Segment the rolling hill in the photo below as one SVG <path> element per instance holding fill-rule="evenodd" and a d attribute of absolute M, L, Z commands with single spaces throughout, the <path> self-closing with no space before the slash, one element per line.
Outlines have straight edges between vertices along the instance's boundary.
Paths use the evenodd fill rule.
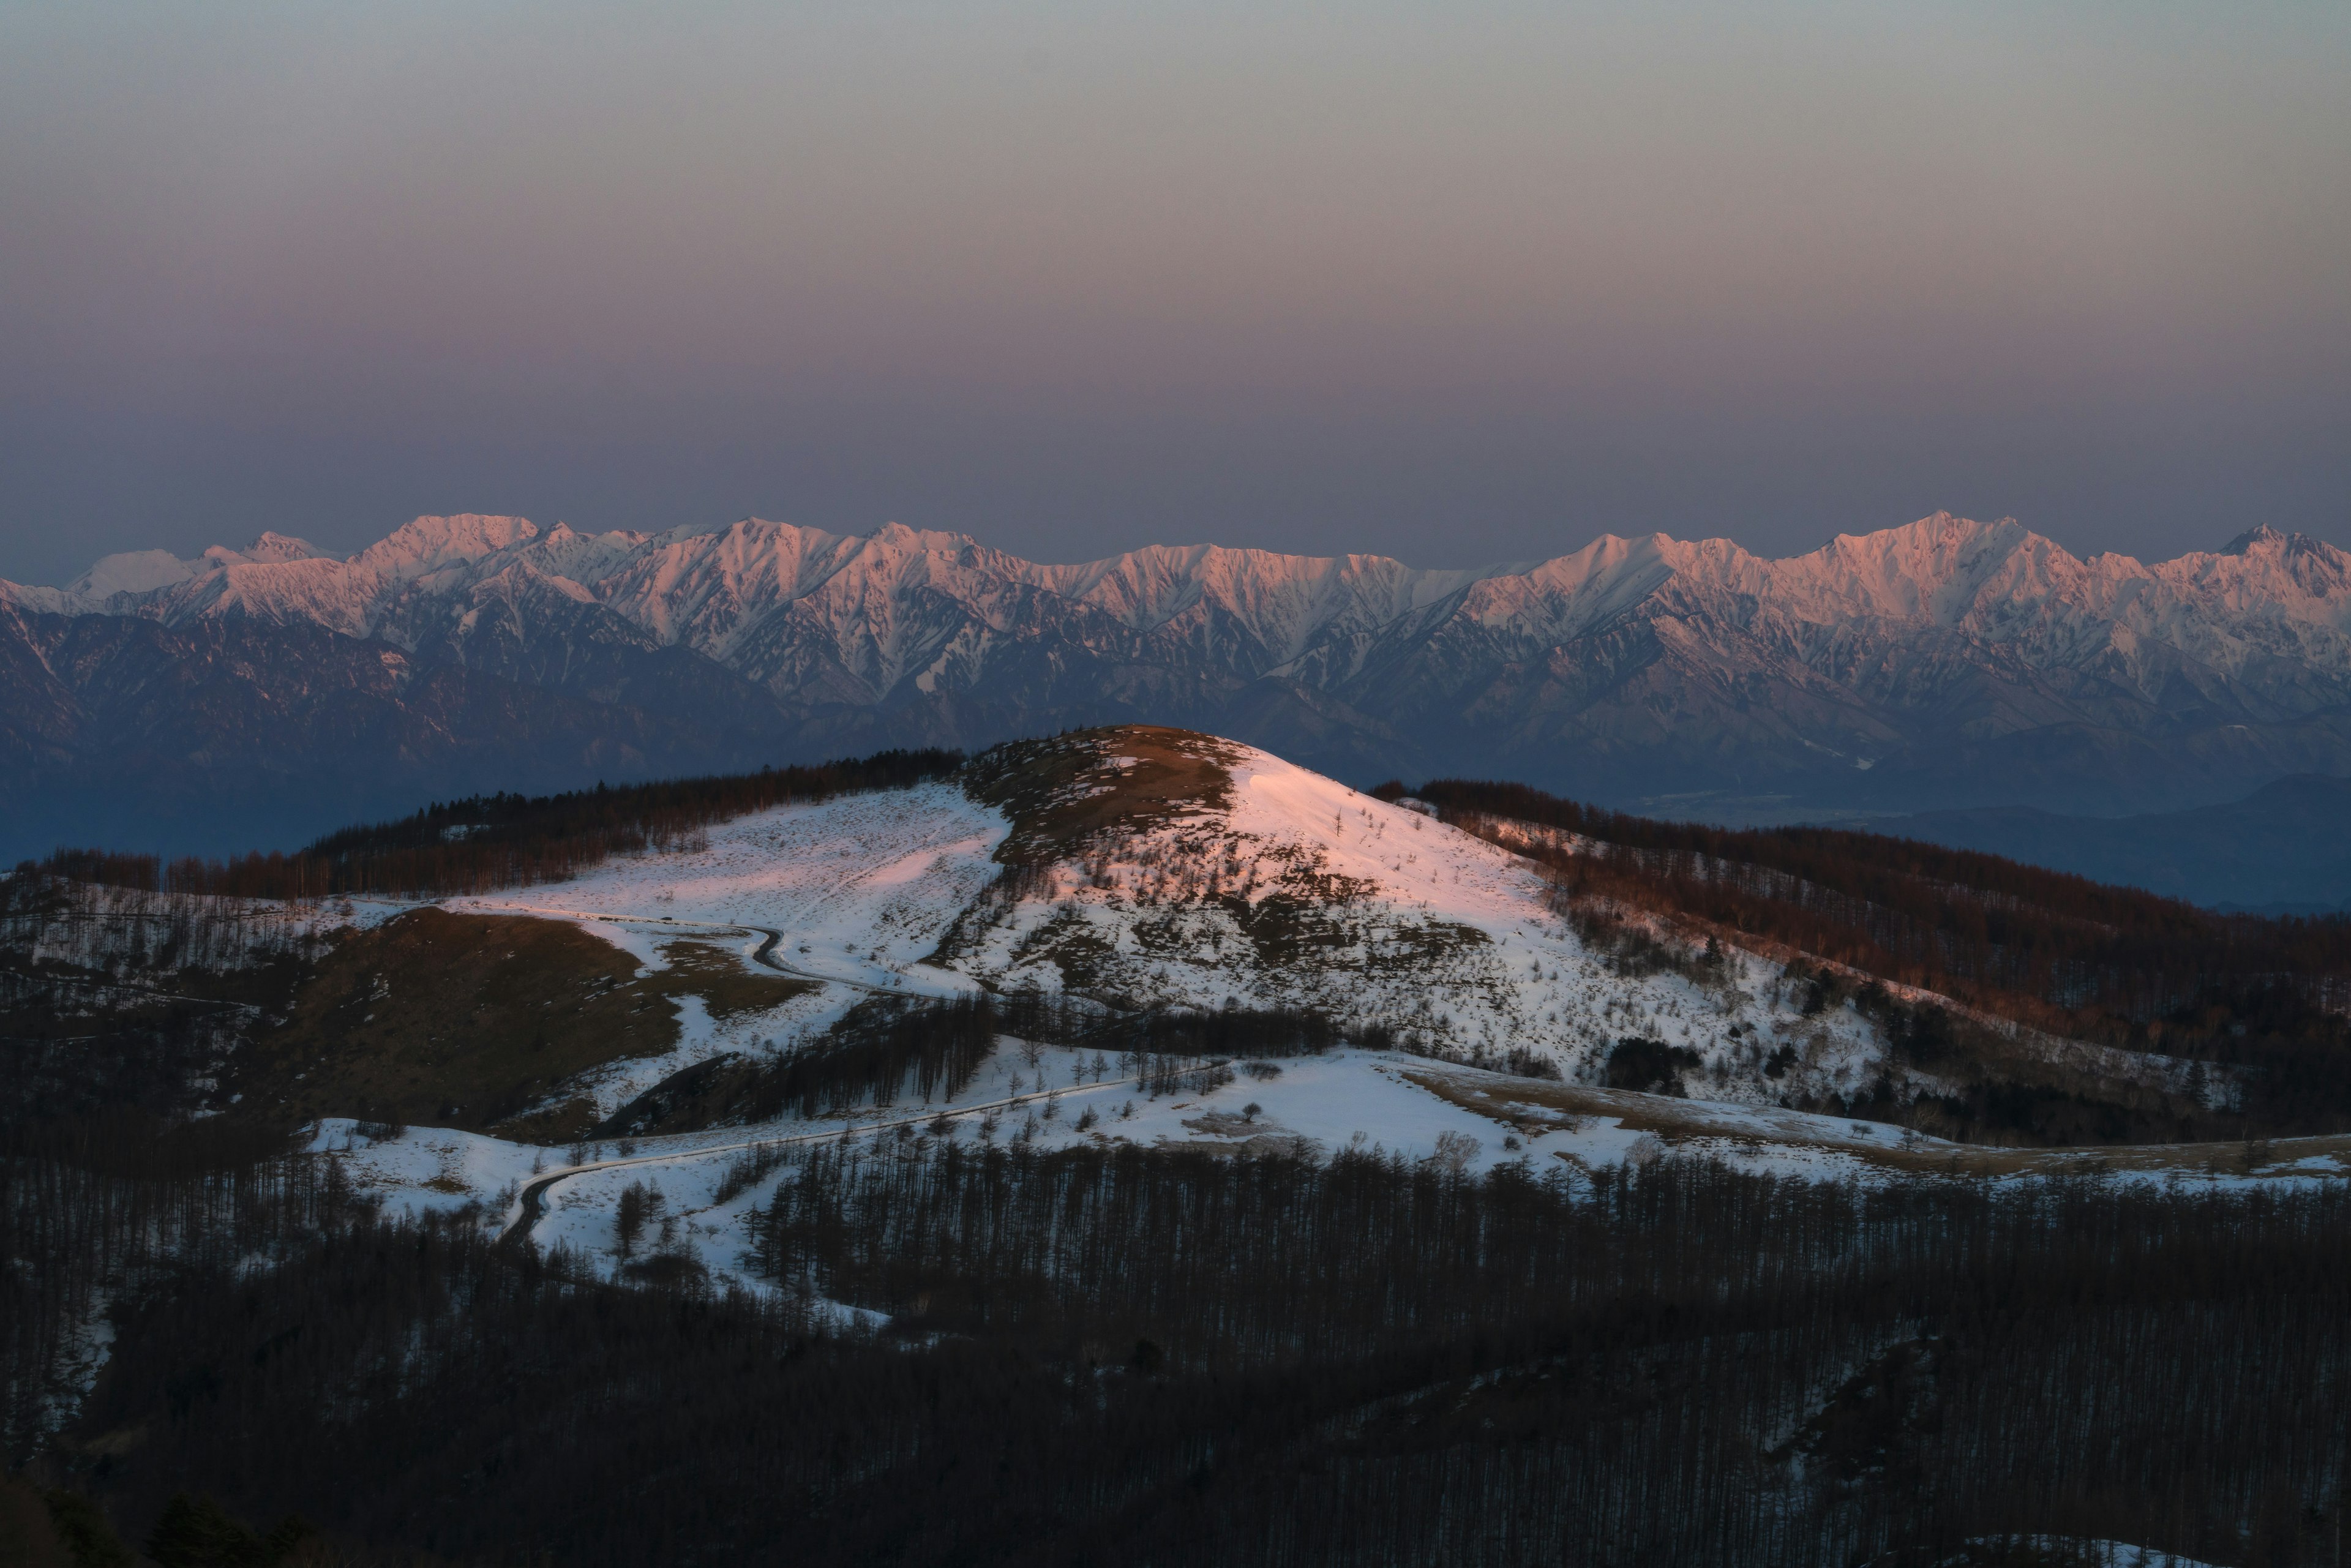
<path fill-rule="evenodd" d="M 1363 792 L 1242 743 L 1165 727 L 1118 727 L 1003 745 L 962 764 L 938 754 L 533 800 L 509 795 L 445 803 L 417 819 L 333 835 L 303 855 L 166 866 L 135 856 L 62 856 L 8 880 L 18 973 L 99 987 L 147 971 L 159 990 L 246 1009 L 243 1046 L 214 1041 L 202 1092 L 235 1116 L 448 1126 L 495 1186 L 541 1159 L 536 1145 L 663 1134 L 706 1145 L 724 1132 L 898 1103 L 920 1017 L 978 1036 L 977 1056 L 924 1070 L 968 1104 L 1102 1082 L 1174 1082 L 1245 1055 L 1342 1054 L 1258 1097 L 1278 1118 L 1238 1120 L 1252 1087 L 1199 1088 L 1206 1121 L 1145 1116 L 1131 1134 L 1185 1141 L 1365 1135 L 1423 1145 L 1446 1129 L 1500 1158 L 1487 1110 L 1506 1103 L 1515 1145 L 1623 1153 L 1592 1125 L 1593 1108 L 1710 1139 L 1742 1114 L 1757 1145 L 1863 1153 L 1907 1139 L 2027 1148 L 2351 1132 L 2339 995 L 2350 968 L 2339 926 L 2235 919 L 1982 856 L 1815 829 L 1738 833 L 1623 818 L 1516 787 L 1444 782 Z M 1027 1042 L 1028 1065 L 987 1046 L 989 1030 Z M 486 1197 L 479 1180 L 451 1178 L 456 1202 Z M 1459 1071 L 1520 1086 L 1460 1090 Z M 258 948 L 224 951 L 224 923 Z M 1890 1129 L 1853 1141 L 1838 1120 Z"/>

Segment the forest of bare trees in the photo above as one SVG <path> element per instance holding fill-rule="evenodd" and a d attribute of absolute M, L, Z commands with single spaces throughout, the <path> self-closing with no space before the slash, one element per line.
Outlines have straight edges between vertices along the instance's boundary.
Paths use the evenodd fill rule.
<path fill-rule="evenodd" d="M 754 1252 L 773 1295 L 714 1294 L 689 1277 L 616 1286 L 568 1255 L 489 1242 L 471 1218 L 385 1225 L 336 1184 L 265 1152 L 233 1177 L 205 1154 L 127 1164 L 96 1146 L 20 1148 L 10 1158 L 9 1253 L 116 1270 L 113 1356 L 40 1462 L 44 1478 L 91 1494 L 135 1538 L 186 1491 L 252 1521 L 298 1517 L 382 1561 L 674 1564 L 720 1562 L 1813 1564 L 1943 1561 L 1959 1542 L 2005 1531 L 2135 1541 L 2224 1564 L 2335 1564 L 2351 1364 L 2351 1198 L 2335 1189 L 2253 1197 L 2055 1184 L 1994 1189 L 1952 1182 L 1872 1191 L 1667 1161 L 1614 1176 L 1504 1165 L 1487 1176 L 1356 1146 L 1325 1159 L 955 1146 L 913 1141 L 799 1148 L 767 1170 Z M 77 1275 L 45 1269 L 11 1277 L 10 1376 L 89 1311 Z M 892 1313 L 879 1332 L 841 1319 L 831 1301 Z"/>
<path fill-rule="evenodd" d="M 256 1542 L 278 1521 L 307 1520 L 345 1561 L 394 1563 L 1922 1563 L 2000 1531 L 2134 1540 L 2227 1565 L 2338 1563 L 2351 1358 L 2351 1197 L 2334 1185 L 2258 1194 L 2064 1181 L 1989 1186 L 1950 1178 L 1881 1187 L 1752 1176 L 1669 1158 L 1619 1172 L 1514 1161 L 1479 1176 L 1459 1154 L 1411 1162 L 1371 1145 L 1225 1156 L 1117 1145 L 1051 1153 L 930 1136 L 773 1148 L 727 1178 L 757 1203 L 746 1261 L 769 1293 L 731 1294 L 652 1259 L 614 1282 L 590 1260 L 486 1239 L 480 1215 L 388 1224 L 329 1157 L 293 1153 L 287 1130 L 110 1102 L 104 1087 L 68 1103 L 12 1103 L 0 1139 L 0 1337 L 9 1463 L 146 1541 L 176 1495 L 211 1500 Z M 838 1071 L 807 1079 L 820 1106 L 945 1086 L 1001 1028 L 1123 1045 L 1118 1071 L 1198 1061 L 1209 1043 L 1281 1054 L 1331 1044 L 1311 1019 L 1114 1017 L 1071 1004 L 1006 998 L 943 1011 L 882 1006 L 835 1041 Z"/>

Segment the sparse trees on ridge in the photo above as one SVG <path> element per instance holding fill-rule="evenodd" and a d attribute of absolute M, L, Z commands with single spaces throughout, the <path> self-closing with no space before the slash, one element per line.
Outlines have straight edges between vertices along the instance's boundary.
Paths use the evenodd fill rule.
<path fill-rule="evenodd" d="M 1985 854 L 1876 835 L 1814 828 L 1735 830 L 1632 817 L 1557 799 L 1520 785 L 1444 779 L 1416 790 L 1449 821 L 1550 866 L 1555 906 L 1633 973 L 1665 964 L 1702 973 L 1702 946 L 1729 934 L 1747 946 L 1826 961 L 1902 985 L 1932 990 L 2033 1029 L 2120 1048 L 2220 1061 L 2245 1070 L 2252 1116 L 2281 1130 L 2325 1130 L 2351 1116 L 2351 918 L 2266 918 L 2222 915 L 2134 889 L 2108 886 Z M 1687 950 L 1676 951 L 1639 930 L 1643 919 L 1683 927 Z M 1374 792 L 1394 800 L 1404 790 L 1392 783 Z"/>

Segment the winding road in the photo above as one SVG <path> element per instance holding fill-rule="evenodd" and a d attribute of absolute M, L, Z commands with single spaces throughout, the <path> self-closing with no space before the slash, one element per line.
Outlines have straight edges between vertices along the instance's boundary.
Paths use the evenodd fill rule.
<path fill-rule="evenodd" d="M 559 1184 L 579 1175 L 634 1166 L 662 1164 L 749 1149 L 813 1143 L 928 1123 L 941 1116 L 958 1119 L 1025 1104 L 1138 1084 L 1143 1079 L 1135 1076 L 1048 1090 L 1041 1089 L 989 1102 L 955 1107 L 928 1107 L 920 1114 L 850 1124 L 831 1129 L 581 1163 L 535 1176 L 519 1189 L 500 1233 L 500 1239 L 528 1235 L 546 1212 L 547 1194 Z M 764 939 L 751 957 L 768 969 L 814 984 L 841 986 L 874 995 L 905 997 L 936 993 L 929 990 L 883 985 L 803 969 L 786 964 L 774 955 L 787 938 L 783 930 L 745 922 L 710 922 L 568 909 L 552 906 L 501 904 L 499 911 L 682 930 L 759 934 Z"/>
<path fill-rule="evenodd" d="M 907 996 L 941 993 L 874 984 L 863 980 L 804 969 L 785 963 L 774 956 L 787 936 L 783 930 L 742 921 L 720 922 L 682 920 L 670 916 L 645 916 L 538 905 L 503 904 L 473 905 L 482 913 L 505 913 L 557 916 L 569 919 L 705 932 L 758 933 L 765 938 L 751 956 L 755 961 L 782 975 L 819 984 L 836 985 L 876 995 Z M 934 973 L 947 975 L 950 971 L 939 970 Z"/>

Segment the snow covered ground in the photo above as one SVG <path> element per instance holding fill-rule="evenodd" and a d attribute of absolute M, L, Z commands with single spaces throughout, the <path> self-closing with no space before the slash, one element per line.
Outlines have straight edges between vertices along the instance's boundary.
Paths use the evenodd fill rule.
<path fill-rule="evenodd" d="M 706 848 L 620 858 L 568 883 L 511 894 L 447 900 L 446 907 L 484 912 L 555 913 L 578 917 L 628 915 L 680 923 L 734 924 L 787 931 L 790 939 L 778 953 L 795 970 L 864 987 L 946 995 L 969 989 L 969 983 L 922 965 L 947 925 L 997 873 L 991 857 L 1007 829 L 1000 814 L 975 803 L 951 784 L 931 784 L 901 790 L 847 795 L 815 804 L 773 808 L 709 830 Z M 585 918 L 582 925 L 653 961 L 655 934 L 629 935 Z"/>
<path fill-rule="evenodd" d="M 784 1121 L 668 1138 L 601 1143 L 590 1149 L 590 1167 L 554 1185 L 529 1235 L 542 1245 L 565 1245 L 617 1270 L 615 1219 L 622 1189 L 641 1181 L 661 1194 L 674 1245 L 691 1251 L 716 1279 L 756 1288 L 744 1264 L 746 1211 L 766 1201 L 772 1177 L 722 1203 L 715 1199 L 730 1163 L 747 1144 L 852 1137 L 895 1139 L 902 1123 L 926 1137 L 1023 1142 L 1040 1151 L 1105 1140 L 1230 1152 L 1292 1152 L 1317 1158 L 1352 1144 L 1418 1159 L 1445 1158 L 1479 1172 L 1510 1159 L 1545 1163 L 1565 1155 L 1571 1170 L 1655 1158 L 1664 1151 L 1657 1139 L 1603 1118 L 1519 1137 L 1508 1125 L 1427 1092 L 1407 1076 L 1431 1065 L 1406 1055 L 1351 1050 L 1269 1062 L 1218 1084 L 1155 1096 L 1113 1066 L 1099 1081 L 1094 1052 L 1005 1040 L 982 1071 L 953 1101 L 906 1103 L 844 1117 Z M 568 1168 L 571 1155 L 446 1129 L 411 1127 L 396 1136 L 371 1137 L 360 1124 L 337 1118 L 321 1124 L 311 1146 L 340 1155 L 354 1185 L 380 1195 L 396 1212 L 449 1212 L 477 1203 L 484 1228 L 501 1231 L 523 1218 L 518 1189 L 536 1176 Z M 1824 1151 L 1756 1151 L 1741 1161 L 1755 1167 L 1854 1174 L 1859 1163 Z M 931 1131 L 942 1112 L 951 1116 L 944 1133 Z"/>
<path fill-rule="evenodd" d="M 2351 1167 L 2351 1139 L 2282 1141 L 2261 1166 L 2214 1166 L 2205 1146 L 2116 1150 L 2091 1165 L 2071 1151 L 1974 1151 L 1886 1124 L 1614 1092 L 1611 1111 L 1573 1114 L 1544 1109 L 1540 1096 L 1558 1086 L 1393 1052 L 1346 1050 L 1238 1067 L 1228 1082 L 1155 1096 L 1087 1051 L 1004 1040 L 983 1071 L 953 1100 L 590 1146 L 586 1166 L 553 1184 L 528 1234 L 542 1245 L 560 1245 L 615 1273 L 627 1260 L 618 1249 L 616 1222 L 622 1190 L 642 1182 L 663 1200 L 635 1258 L 660 1248 L 692 1254 L 717 1281 L 764 1290 L 747 1268 L 747 1213 L 768 1199 L 773 1176 L 720 1199 L 720 1186 L 747 1146 L 838 1139 L 1022 1142 L 1039 1151 L 1113 1141 L 1238 1155 L 1287 1153 L 1318 1158 L 1351 1145 L 1483 1173 L 1510 1160 L 1580 1180 L 1599 1170 L 1675 1157 L 1708 1159 L 1750 1172 L 1874 1185 L 1967 1175 L 1999 1181 L 2095 1176 L 2121 1183 L 2232 1190 L 2340 1179 Z M 444 1129 L 410 1128 L 397 1136 L 371 1137 L 357 1124 L 339 1119 L 321 1124 L 312 1147 L 341 1155 L 350 1178 L 399 1212 L 455 1211 L 472 1204 L 484 1228 L 502 1232 L 527 1220 L 518 1192 L 536 1176 L 571 1169 L 572 1154 Z M 1952 1166 L 1953 1156 L 1991 1156 L 1990 1163 Z"/>
<path fill-rule="evenodd" d="M 1230 808 L 1081 845 L 1014 902 L 985 900 L 1009 823 L 947 784 L 768 810 L 712 830 L 703 848 L 618 860 L 569 883 L 448 904 L 451 908 L 571 919 L 654 967 L 680 936 L 716 941 L 750 956 L 776 932 L 772 958 L 817 984 L 778 1009 L 719 1021 L 689 998 L 677 1051 L 606 1068 L 583 1086 L 606 1111 L 715 1052 L 792 1050 L 867 996 L 1078 989 L 1127 1002 L 1315 1008 L 1345 1021 L 1396 1027 L 1422 1050 L 1492 1061 L 1513 1049 L 1557 1065 L 1560 1082 L 1512 1076 L 1400 1051 L 1353 1049 L 1256 1065 L 1208 1087 L 1157 1096 L 1092 1052 L 1007 1040 L 954 1101 L 564 1151 L 428 1127 L 380 1138 L 344 1120 L 322 1124 L 315 1147 L 338 1152 L 352 1179 L 408 1211 L 475 1209 L 486 1228 L 528 1223 L 534 1239 L 620 1268 L 614 1220 L 622 1191 L 643 1182 L 663 1199 L 643 1247 L 691 1252 L 716 1279 L 747 1285 L 744 1218 L 772 1182 L 719 1195 L 745 1144 L 835 1137 L 1019 1139 L 1043 1150 L 1088 1140 L 1317 1155 L 1355 1144 L 1481 1171 L 1509 1159 L 1575 1175 L 1678 1154 L 1784 1175 L 1860 1181 L 2098 1174 L 2116 1180 L 2234 1184 L 2338 1179 L 2351 1165 L 2351 1140 L 2289 1140 L 2254 1153 L 2195 1149 L 2082 1153 L 1970 1150 L 1886 1124 L 1791 1112 L 1770 1103 L 1792 1083 L 1816 1094 L 1858 1089 L 1883 1056 L 1874 1025 L 1846 1007 L 1803 1015 L 1773 963 L 1733 951 L 1696 977 L 1669 968 L 1627 975 L 1548 910 L 1538 868 L 1489 843 L 1246 747 L 1232 747 Z M 1687 1101 L 1598 1088 L 1609 1047 L 1631 1035 L 1695 1052 Z M 586 1166 L 549 1186 L 530 1217 L 519 1196 L 534 1177 Z"/>
<path fill-rule="evenodd" d="M 717 1053 L 794 1049 L 873 992 L 947 998 L 977 989 L 974 979 L 924 964 L 947 927 L 998 873 L 991 857 L 1007 829 L 1002 816 L 943 783 L 770 809 L 711 829 L 705 847 L 615 859 L 571 881 L 505 894 L 443 901 L 452 910 L 565 918 L 630 953 L 648 970 L 667 967 L 664 947 L 684 936 L 707 939 L 750 958 L 771 931 L 784 934 L 772 955 L 786 970 L 816 982 L 814 989 L 768 1011 L 716 1020 L 692 997 L 682 1001 L 679 1042 L 670 1053 L 614 1063 L 563 1091 L 586 1094 L 607 1114 L 669 1075 Z"/>
<path fill-rule="evenodd" d="M 1883 1052 L 1875 1026 L 1848 1007 L 1802 1015 L 1774 964 L 1735 952 L 1700 979 L 1669 969 L 1625 974 L 1545 907 L 1545 886 L 1534 863 L 1406 808 L 1384 803 L 1251 747 L 1226 747 L 1234 760 L 1228 812 L 1184 819 L 1082 849 L 1015 904 L 984 902 L 1009 823 L 950 783 L 858 795 L 758 812 L 711 829 L 703 847 L 619 858 L 565 883 L 444 902 L 452 910 L 569 919 L 658 969 L 666 945 L 684 936 L 719 943 L 749 958 L 777 932 L 770 961 L 817 986 L 769 1012 L 716 1019 L 687 998 L 674 1051 L 615 1064 L 569 1086 L 609 1113 L 672 1073 L 720 1052 L 792 1050 L 871 993 L 952 997 L 985 985 L 1010 991 L 1079 990 L 1129 1005 L 1312 1009 L 1354 1028 L 1383 1026 L 1422 1048 L 1460 1060 L 1496 1061 L 1513 1051 L 1550 1061 L 1566 1078 L 1597 1082 L 1617 1040 L 1636 1037 L 1692 1052 L 1691 1092 L 1753 1103 L 1857 1093 L 1880 1069 Z"/>
<path fill-rule="evenodd" d="M 1470 1057 L 1524 1050 L 1551 1059 L 1568 1077 L 1593 1077 L 1617 1040 L 1637 1036 L 1696 1052 L 1711 1095 L 1764 1103 L 1793 1085 L 1817 1096 L 1858 1091 L 1883 1055 L 1874 1026 L 1847 1008 L 1805 1018 L 1780 991 L 1780 967 L 1737 953 L 1705 984 L 1671 971 L 1634 977 L 1592 951 L 1545 905 L 1545 885 L 1534 863 L 1401 805 L 1389 805 L 1259 750 L 1236 747 L 1231 808 L 1221 828 L 1178 821 L 1059 868 L 1053 883 L 1020 902 L 949 964 L 1009 989 L 1058 989 L 1081 977 L 1091 990 L 1192 1006 L 1309 1007 L 1350 1022 L 1408 1030 L 1433 1048 Z M 1793 1077 L 1766 1082 L 1760 1063 L 1784 1047 L 1794 1053 Z"/>

